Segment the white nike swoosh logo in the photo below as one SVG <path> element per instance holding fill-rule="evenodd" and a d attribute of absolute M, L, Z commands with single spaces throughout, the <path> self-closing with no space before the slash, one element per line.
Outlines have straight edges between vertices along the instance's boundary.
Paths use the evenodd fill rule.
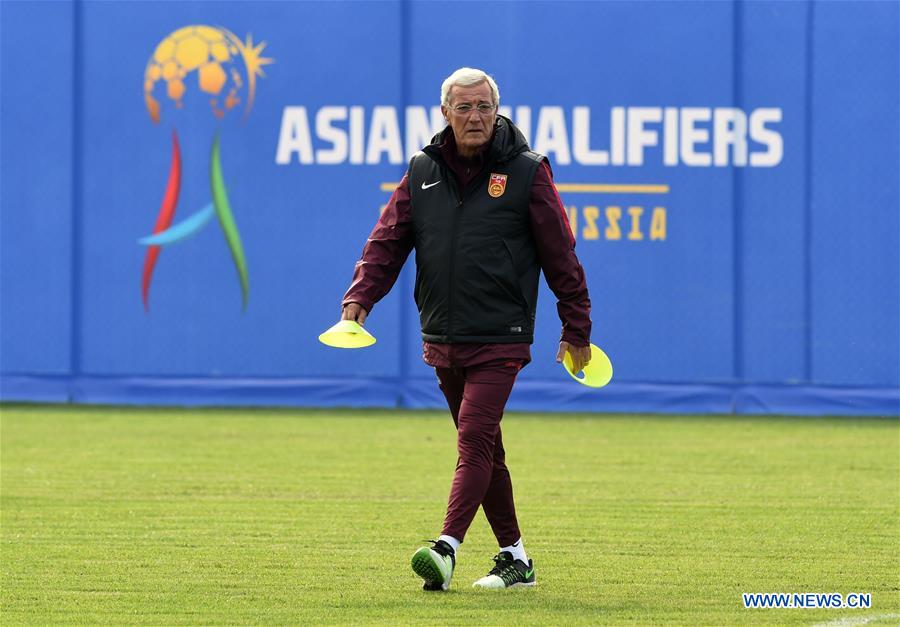
<path fill-rule="evenodd" d="M 421 186 L 421 190 L 425 190 L 438 184 L 443 181 L 441 180 L 438 181 L 433 183 L 427 184 L 423 182 Z"/>

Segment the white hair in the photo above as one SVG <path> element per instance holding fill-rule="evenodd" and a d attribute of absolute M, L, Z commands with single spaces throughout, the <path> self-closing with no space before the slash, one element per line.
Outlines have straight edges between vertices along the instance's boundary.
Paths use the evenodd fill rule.
<path fill-rule="evenodd" d="M 467 67 L 463 67 L 456 70 L 448 77 L 443 81 L 441 89 L 441 104 L 445 106 L 449 105 L 451 87 L 456 86 L 466 87 L 479 84 L 486 81 L 491 89 L 494 105 L 499 106 L 500 97 L 498 88 L 493 78 L 482 70 Z"/>

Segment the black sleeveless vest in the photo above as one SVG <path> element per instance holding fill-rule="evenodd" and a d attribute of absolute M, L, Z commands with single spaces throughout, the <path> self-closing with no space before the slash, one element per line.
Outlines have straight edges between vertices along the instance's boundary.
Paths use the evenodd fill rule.
<path fill-rule="evenodd" d="M 529 150 L 523 136 L 506 118 L 498 117 L 498 127 L 482 173 L 468 186 L 463 197 L 454 175 L 441 158 L 438 146 L 443 133 L 410 161 L 409 176 L 412 221 L 415 235 L 416 265 L 415 300 L 419 311 L 423 341 L 437 343 L 532 343 L 540 272 L 540 265 L 530 226 L 529 204 L 534 174 L 544 157 Z"/>

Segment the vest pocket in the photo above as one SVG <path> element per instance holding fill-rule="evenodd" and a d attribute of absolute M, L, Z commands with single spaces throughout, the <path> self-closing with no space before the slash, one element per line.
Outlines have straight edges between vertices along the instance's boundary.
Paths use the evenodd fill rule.
<path fill-rule="evenodd" d="M 457 269 L 454 286 L 453 323 L 452 327 L 454 336 L 487 336 L 508 337 L 512 335 L 529 335 L 533 329 L 512 258 L 499 235 L 485 235 L 457 257 Z"/>
<path fill-rule="evenodd" d="M 531 306 L 522 288 L 520 274 L 513 254 L 511 248 L 505 238 L 501 238 L 506 254 L 511 266 L 513 276 L 515 280 L 515 290 L 519 300 L 519 304 L 523 306 L 526 321 L 530 319 L 530 312 Z"/>

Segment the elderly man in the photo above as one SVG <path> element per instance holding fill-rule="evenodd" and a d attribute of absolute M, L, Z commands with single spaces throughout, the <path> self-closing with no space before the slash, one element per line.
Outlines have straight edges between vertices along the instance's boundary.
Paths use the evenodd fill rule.
<path fill-rule="evenodd" d="M 589 362 L 590 304 L 583 270 L 574 252 L 574 239 L 546 158 L 531 151 L 522 133 L 506 118 L 497 114 L 500 93 L 493 79 L 480 69 L 460 68 L 443 81 L 440 107 L 448 125 L 413 160 L 367 241 L 350 286 L 342 301 L 342 318 L 363 323 L 371 309 L 392 287 L 411 249 L 416 249 L 415 300 L 420 314 L 425 362 L 434 368 L 457 429 L 458 459 L 442 533 L 433 546 L 420 548 L 412 557 L 412 568 L 424 581 L 425 590 L 448 590 L 458 550 L 480 505 L 483 509 L 501 549 L 490 572 L 473 584 L 480 589 L 535 585 L 535 567 L 526 554 L 515 511 L 510 475 L 506 465 L 500 426 L 504 408 L 519 370 L 530 361 L 540 270 L 558 300 L 562 331 L 556 362 L 569 352 L 576 372 Z"/>

